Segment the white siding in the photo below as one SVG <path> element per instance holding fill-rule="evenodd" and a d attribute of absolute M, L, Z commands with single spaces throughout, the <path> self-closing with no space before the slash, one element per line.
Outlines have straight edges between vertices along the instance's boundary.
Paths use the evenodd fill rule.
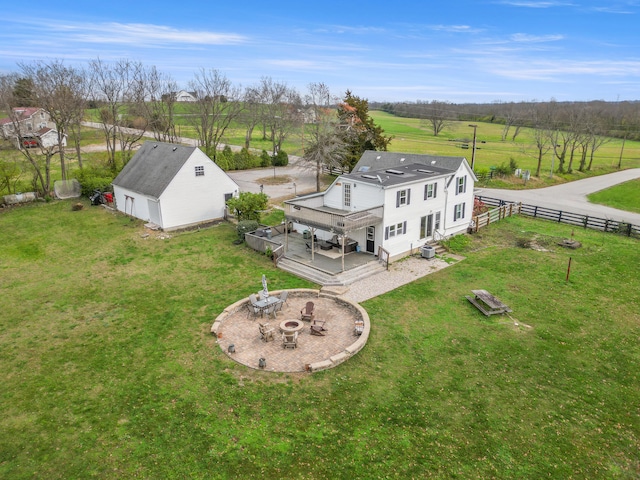
<path fill-rule="evenodd" d="M 351 206 L 346 208 L 348 211 L 358 211 L 383 205 L 384 201 L 384 190 L 378 186 L 339 178 L 327 190 L 324 197 L 324 206 L 339 209 L 344 209 L 343 201 L 344 197 L 343 185 L 348 182 L 351 186 Z"/>
<path fill-rule="evenodd" d="M 150 219 L 148 204 L 149 200 L 154 201 L 157 199 L 119 187 L 114 184 L 114 199 L 117 210 L 148 222 Z"/>
<path fill-rule="evenodd" d="M 163 222 L 162 228 L 169 229 L 223 218 L 225 209 L 225 194 L 237 194 L 238 186 L 231 178 L 201 151 L 198 148 L 186 162 L 162 194 L 160 198 L 160 206 Z M 195 166 L 204 166 L 204 176 L 195 176 Z"/>

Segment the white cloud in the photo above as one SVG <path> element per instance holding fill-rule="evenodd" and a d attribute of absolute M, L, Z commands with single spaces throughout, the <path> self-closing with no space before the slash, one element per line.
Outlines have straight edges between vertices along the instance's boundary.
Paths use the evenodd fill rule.
<path fill-rule="evenodd" d="M 517 33 L 510 36 L 510 39 L 515 42 L 526 43 L 540 43 L 553 42 L 561 40 L 565 38 L 564 35 L 559 34 L 549 35 L 541 35 L 543 36 L 536 35 L 532 35 L 521 33 Z"/>

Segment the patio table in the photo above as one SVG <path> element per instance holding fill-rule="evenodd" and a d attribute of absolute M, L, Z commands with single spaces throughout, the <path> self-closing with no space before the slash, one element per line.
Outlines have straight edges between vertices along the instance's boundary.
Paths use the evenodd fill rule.
<path fill-rule="evenodd" d="M 281 301 L 280 300 L 279 298 L 274 296 L 270 296 L 265 299 L 261 299 L 256 302 L 253 303 L 254 306 L 261 309 L 261 313 L 263 314 L 265 310 L 269 308 L 271 306 Z"/>

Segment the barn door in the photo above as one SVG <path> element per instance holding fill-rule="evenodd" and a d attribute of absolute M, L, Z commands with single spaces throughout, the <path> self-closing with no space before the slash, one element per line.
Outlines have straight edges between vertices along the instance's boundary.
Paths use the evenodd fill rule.
<path fill-rule="evenodd" d="M 148 199 L 148 206 L 149 210 L 150 222 L 155 224 L 162 227 L 162 222 L 161 218 L 159 202 Z"/>

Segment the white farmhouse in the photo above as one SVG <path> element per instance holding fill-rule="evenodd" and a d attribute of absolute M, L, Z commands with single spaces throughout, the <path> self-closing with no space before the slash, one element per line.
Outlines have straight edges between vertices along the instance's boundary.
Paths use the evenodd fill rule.
<path fill-rule="evenodd" d="M 388 251 L 391 261 L 407 255 L 428 242 L 445 238 L 466 231 L 471 220 L 473 209 L 475 176 L 465 157 L 450 157 L 366 151 L 351 173 L 340 175 L 325 192 L 301 197 L 285 202 L 286 219 L 293 222 L 297 230 L 308 230 L 313 232 L 319 240 L 337 239 L 345 245 L 358 243 L 357 250 L 377 254 L 379 246 Z"/>
<path fill-rule="evenodd" d="M 171 230 L 183 228 L 224 218 L 227 200 L 239 193 L 239 186 L 199 148 L 149 141 L 142 146 L 113 181 L 114 195 L 117 210 L 157 225 L 164 230 Z"/>

